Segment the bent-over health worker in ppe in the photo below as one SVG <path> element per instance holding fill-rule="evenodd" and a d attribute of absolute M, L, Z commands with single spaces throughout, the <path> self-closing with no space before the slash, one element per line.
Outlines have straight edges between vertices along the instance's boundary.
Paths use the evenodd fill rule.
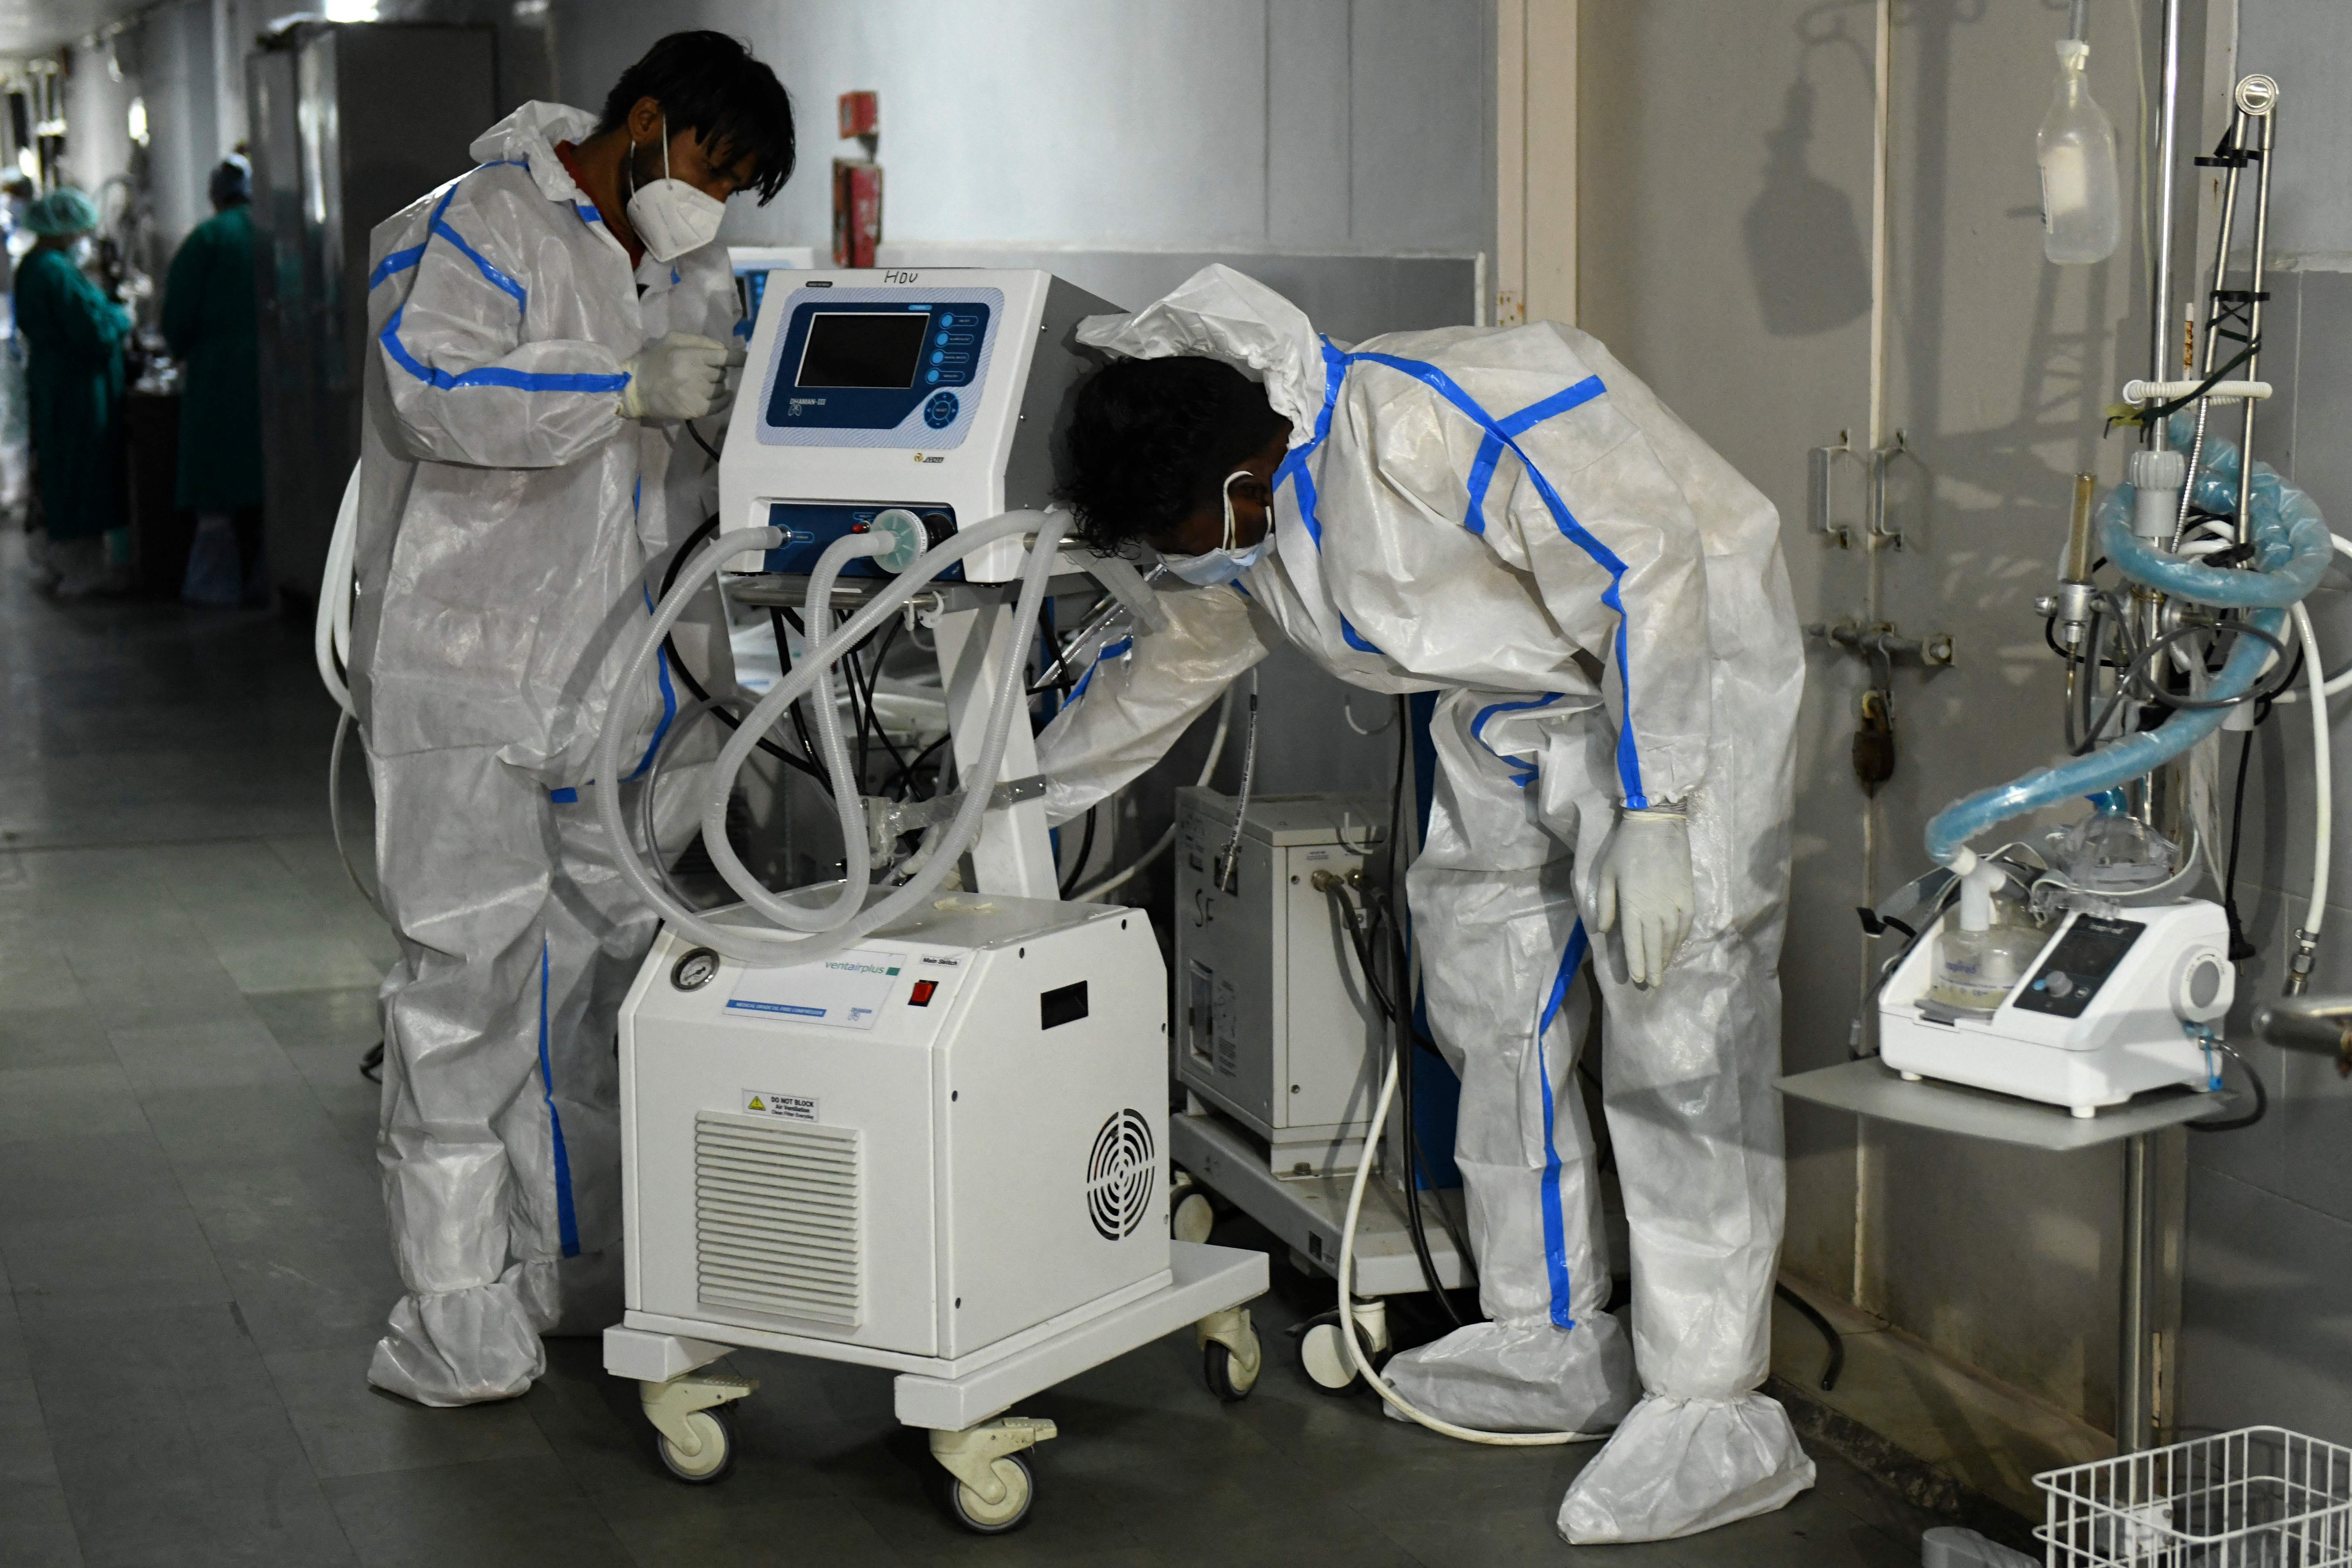
<path fill-rule="evenodd" d="M 1571 1542 L 1670 1539 L 1785 1505 L 1815 1478 L 1782 1407 L 1757 1391 L 1768 1372 L 1769 1310 L 1784 1215 L 1781 1124 L 1774 1093 L 1801 646 L 1772 506 L 1591 337 L 1559 324 L 1396 333 L 1347 348 L 1319 337 L 1297 308 L 1242 274 L 1214 266 L 1136 315 L 1091 320 L 1079 337 L 1118 357 L 1081 388 L 1069 437 L 1069 500 L 1097 549 L 1149 543 L 1197 591 L 1163 594 L 1172 624 L 1094 668 L 1083 691 L 1039 739 L 1051 819 L 1068 821 L 1150 767 L 1231 680 L 1286 639 L 1345 682 L 1380 693 L 1442 691 L 1432 726 L 1439 763 L 1425 843 L 1407 883 L 1433 1037 L 1463 1079 L 1456 1146 L 1486 1318 L 1387 1363 L 1394 1389 L 1425 1413 L 1474 1429 L 1614 1433 L 1569 1488 L 1558 1522 Z M 1632 1335 L 1612 1315 L 1591 1132 L 1571 1076 L 1585 1028 L 1587 957 L 1605 1007 L 1604 1100 L 1632 1235 Z"/>
<path fill-rule="evenodd" d="M 612 89 L 601 112 L 528 102 L 473 143 L 478 167 L 381 224 L 373 237 L 352 682 L 378 803 L 376 864 L 401 956 L 382 986 L 386 1055 L 378 1154 L 403 1289 L 369 1370 L 375 1385 L 436 1405 L 520 1395 L 544 1368 L 543 1331 L 598 1331 L 618 1317 L 621 1268 L 615 1014 L 656 925 L 621 882 L 587 790 L 633 784 L 674 726 L 688 721 L 667 668 L 645 689 L 615 690 L 614 645 L 641 627 L 669 552 L 711 510 L 716 476 L 687 423 L 718 409 L 740 312 L 719 225 L 730 195 L 775 195 L 794 163 L 792 110 L 774 72 L 722 34 L 679 33 L 662 39 Z M 630 779 L 590 780 L 589 759 L 608 711 L 635 725 Z M 679 641 L 715 693 L 732 689 L 721 621 Z M 675 853 L 689 824 L 658 827 Z"/>

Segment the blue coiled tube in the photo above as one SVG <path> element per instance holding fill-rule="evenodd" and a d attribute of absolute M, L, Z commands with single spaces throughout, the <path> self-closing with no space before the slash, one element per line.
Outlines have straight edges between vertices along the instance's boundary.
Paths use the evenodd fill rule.
<path fill-rule="evenodd" d="M 2246 624 L 2284 642 L 2288 611 L 2315 587 L 2332 555 L 2333 541 L 2319 510 L 2309 497 L 2257 460 L 2251 494 L 2252 532 L 2259 571 L 2235 571 L 2197 565 L 2162 552 L 2130 532 L 2134 488 L 2125 483 L 2108 493 L 2096 512 L 2103 549 L 2124 574 L 2177 598 L 2216 606 L 2252 610 Z M 2053 805 L 2070 795 L 2093 794 L 2145 774 L 2184 752 L 2221 726 L 2227 708 L 2179 710 L 2159 729 L 2133 735 L 2091 755 L 1968 795 L 1944 809 L 1927 825 L 1926 847 L 1937 864 L 1960 862 L 1969 839 L 2005 820 Z M 2239 456 L 2234 446 L 2209 432 L 2196 481 L 2196 500 L 2207 510 L 2226 516 L 2235 510 Z M 2224 704 L 2252 690 L 2273 655 L 2273 644 L 2242 636 L 2203 700 Z M 2190 435 L 2185 420 L 2176 416 L 2172 439 L 2184 447 Z"/>
<path fill-rule="evenodd" d="M 2286 483 L 2269 465 L 2256 460 L 2251 501 L 2260 571 L 2247 572 L 2204 566 L 2166 553 L 2131 531 L 2135 489 L 2127 483 L 2112 489 L 2095 514 L 2102 549 L 2123 574 L 2173 597 L 2215 606 L 2289 608 L 2307 595 L 2332 557 L 2333 542 L 2316 506 L 2305 493 Z M 2235 446 L 2209 432 L 2205 445 L 2209 460 L 2200 463 L 2195 500 L 2205 510 L 2226 516 L 2235 511 L 2240 460 Z M 2283 549 L 2263 528 L 2266 517 L 2282 524 Z M 2190 433 L 2184 420 L 2176 416 L 2175 440 L 2185 444 Z"/>

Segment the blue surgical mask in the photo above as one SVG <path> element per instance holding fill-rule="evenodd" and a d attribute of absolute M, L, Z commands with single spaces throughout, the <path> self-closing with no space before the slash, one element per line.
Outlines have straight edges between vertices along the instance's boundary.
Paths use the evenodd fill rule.
<path fill-rule="evenodd" d="M 1246 468 L 1227 475 L 1223 487 L 1223 543 L 1217 550 L 1196 555 L 1162 554 L 1162 560 L 1170 571 L 1183 580 L 1199 586 L 1215 586 L 1235 583 L 1261 562 L 1272 539 L 1272 521 L 1269 517 L 1266 533 L 1255 543 L 1244 549 L 1235 549 L 1236 524 L 1230 488 L 1235 479 L 1250 477 Z"/>

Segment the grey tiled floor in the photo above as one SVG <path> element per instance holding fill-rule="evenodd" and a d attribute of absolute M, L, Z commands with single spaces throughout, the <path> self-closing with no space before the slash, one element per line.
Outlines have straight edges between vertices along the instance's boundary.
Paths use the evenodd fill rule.
<path fill-rule="evenodd" d="M 740 1411 L 739 1468 L 719 1487 L 686 1489 L 657 1469 L 632 1388 L 603 1375 L 593 1341 L 554 1342 L 550 1375 L 525 1398 L 499 1406 L 430 1412 L 369 1390 L 363 1370 L 381 1315 L 395 1295 L 371 1161 L 374 1091 L 353 1069 L 376 1034 L 372 989 L 389 942 L 335 862 L 321 792 L 331 712 L 310 668 L 307 634 L 264 617 L 200 616 L 158 605 L 54 606 L 26 590 L 14 536 L 0 542 L 0 1568 L 80 1564 L 566 1564 L 880 1563 L 1305 1564 L 1909 1564 L 1925 1522 L 1826 1454 L 1819 1488 L 1784 1512 L 1686 1542 L 1572 1552 L 1551 1531 L 1559 1497 L 1589 1450 L 1475 1450 L 1386 1422 L 1368 1397 L 1337 1401 L 1309 1389 L 1274 1330 L 1311 1301 L 1269 1299 L 1259 1313 L 1276 1360 L 1250 1401 L 1224 1408 L 1204 1393 L 1189 1335 L 1160 1342 L 1024 1405 L 1064 1430 L 1036 1458 L 1040 1500 L 1025 1532 L 985 1542 L 950 1530 L 927 1500 L 930 1461 L 893 1423 L 886 1373 L 755 1354 L 733 1358 L 763 1386 Z"/>

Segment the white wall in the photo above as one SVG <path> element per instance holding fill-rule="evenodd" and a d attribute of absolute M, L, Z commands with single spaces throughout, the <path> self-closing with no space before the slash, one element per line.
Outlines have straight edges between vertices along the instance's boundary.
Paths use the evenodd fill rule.
<path fill-rule="evenodd" d="M 69 55 L 69 70 L 64 96 L 68 135 L 60 178 L 97 195 L 105 180 L 126 171 L 131 152 L 126 111 L 137 89 L 127 69 L 119 80 L 110 67 L 110 49 L 102 45 L 93 48 L 75 48 Z"/>
<path fill-rule="evenodd" d="M 149 181 L 158 246 L 157 264 L 163 264 L 190 229 L 212 215 L 206 188 L 210 172 L 230 148 L 218 142 L 217 87 L 214 52 L 214 8 L 209 0 L 187 0 L 152 13 L 134 35 L 139 40 L 136 84 L 143 97 L 150 128 Z"/>
<path fill-rule="evenodd" d="M 146 180 L 156 243 L 152 258 L 138 259 L 160 271 L 190 228 L 211 215 L 205 187 L 210 170 L 235 143 L 223 139 L 215 0 L 180 0 L 154 9 L 108 43 L 71 49 L 66 99 L 68 142 L 64 169 L 69 181 L 99 195 L 108 181 L 130 172 L 133 153 L 127 115 L 134 99 L 143 100 L 149 128 Z M 101 206 L 110 218 L 121 208 L 120 189 L 104 195 Z M 252 0 L 221 0 L 220 7 L 258 9 Z"/>
<path fill-rule="evenodd" d="M 745 37 L 793 91 L 801 142 L 801 172 L 767 209 L 730 203 L 730 240 L 830 244 L 830 158 L 859 151 L 834 136 L 836 95 L 864 88 L 881 93 L 886 237 L 896 241 L 1045 242 L 1094 247 L 1475 252 L 1489 246 L 1488 7 L 1478 0 L 1002 0 L 980 6 L 946 0 L 686 0 L 654 9 L 622 0 L 567 0 L 554 13 L 560 88 L 566 100 L 593 110 L 621 71 L 663 33 L 704 26 Z"/>
<path fill-rule="evenodd" d="M 2352 188 L 2343 177 L 2342 151 L 2352 142 L 2352 6 L 2342 0 L 2239 0 L 2240 23 L 2237 72 L 2263 71 L 2278 80 L 2281 94 L 2276 132 L 2278 153 L 2273 175 L 2272 248 L 2275 253 L 2322 258 L 2337 270 L 2352 268 Z"/>

